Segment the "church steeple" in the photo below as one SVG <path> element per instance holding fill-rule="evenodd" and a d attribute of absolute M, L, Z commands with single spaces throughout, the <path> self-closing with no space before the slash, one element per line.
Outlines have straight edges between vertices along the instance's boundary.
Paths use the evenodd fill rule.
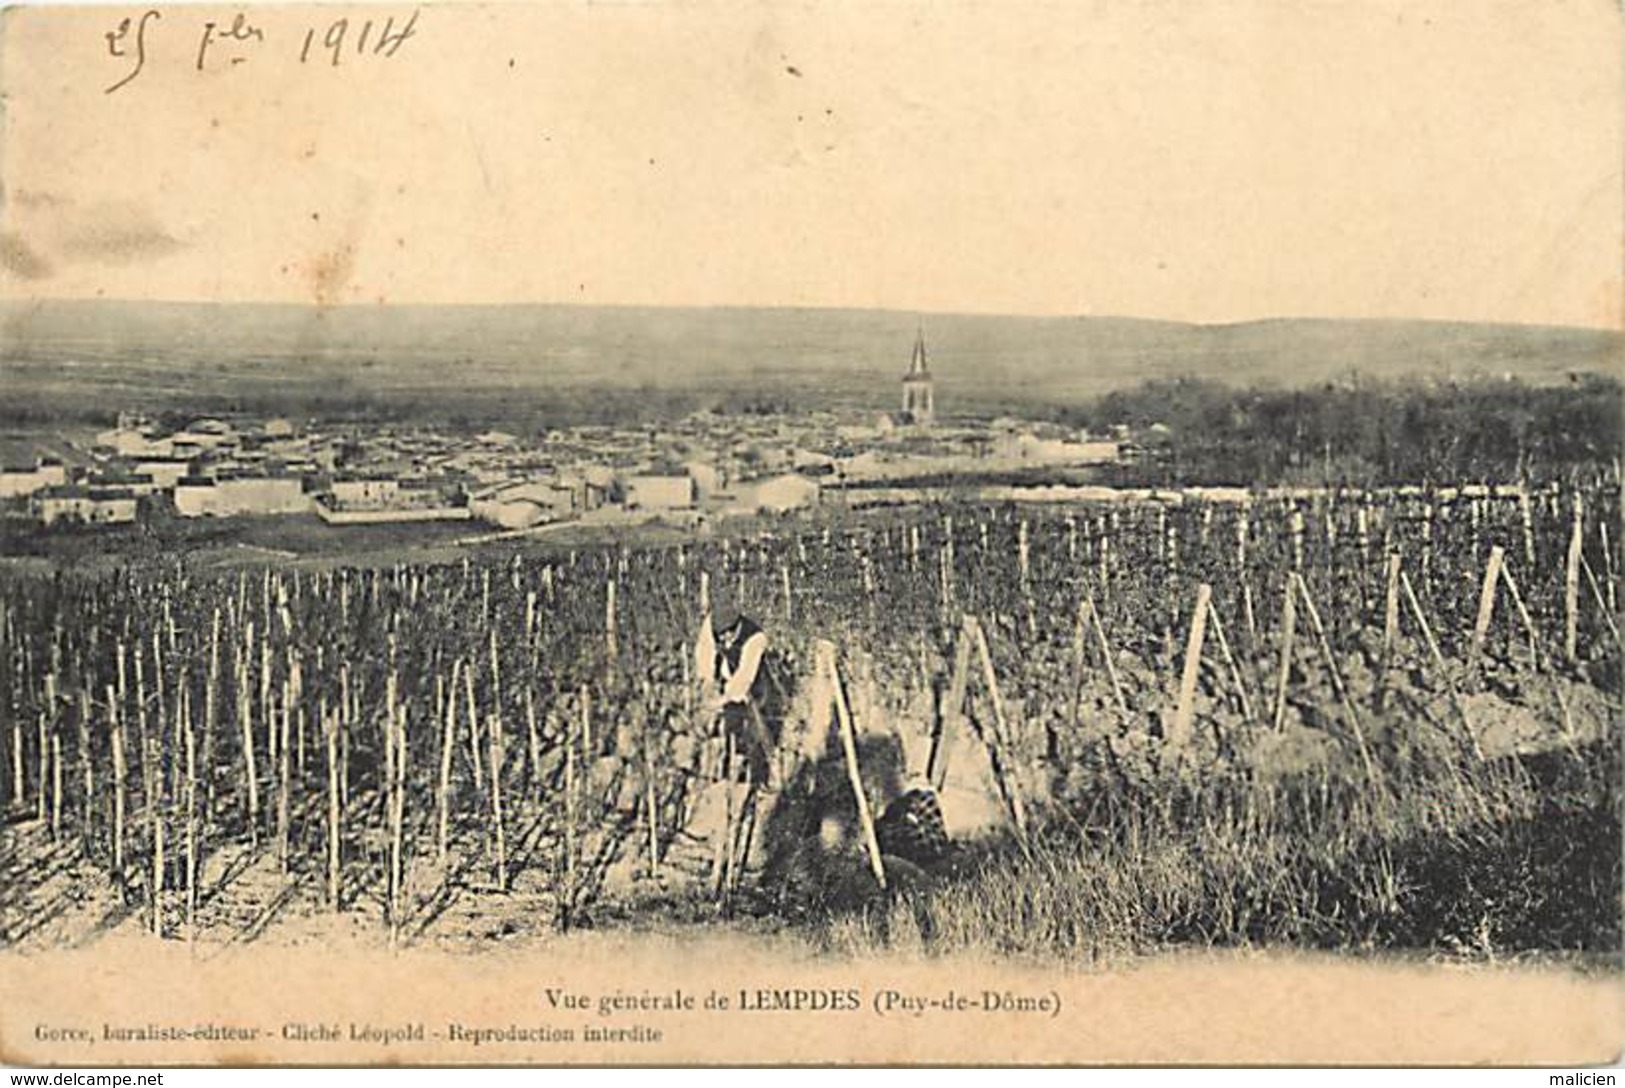
<path fill-rule="evenodd" d="M 923 325 L 917 327 L 917 334 L 912 356 L 909 373 L 910 377 L 922 376 L 929 377 L 927 354 L 923 333 Z"/>
<path fill-rule="evenodd" d="M 920 425 L 928 425 L 934 421 L 934 381 L 929 370 L 927 351 L 921 324 L 918 328 L 909 369 L 903 379 L 903 413 L 908 422 Z"/>

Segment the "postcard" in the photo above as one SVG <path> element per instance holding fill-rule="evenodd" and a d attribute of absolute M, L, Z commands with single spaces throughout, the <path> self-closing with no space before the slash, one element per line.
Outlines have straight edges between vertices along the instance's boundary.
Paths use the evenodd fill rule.
<path fill-rule="evenodd" d="M 767 3 L 705 2 L 379 3 L 7 7 L 0 38 L 0 1056 L 25 1066 L 449 1065 L 1594 1065 L 1622 1052 L 1622 244 L 1622 27 L 1617 4 L 1526 1 Z"/>

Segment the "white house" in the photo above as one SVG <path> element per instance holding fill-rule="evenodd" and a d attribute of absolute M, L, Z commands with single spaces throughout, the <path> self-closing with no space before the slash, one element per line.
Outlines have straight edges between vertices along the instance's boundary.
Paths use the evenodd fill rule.
<path fill-rule="evenodd" d="M 703 499 L 724 489 L 726 481 L 721 470 L 709 462 L 691 461 L 682 466 L 694 482 L 697 496 Z"/>
<path fill-rule="evenodd" d="M 1080 442 L 1041 438 L 1028 431 L 997 436 L 993 444 L 993 456 L 998 459 L 1037 465 L 1077 465 L 1110 463 L 1117 460 L 1119 451 L 1117 441 L 1096 441 Z"/>
<path fill-rule="evenodd" d="M 541 523 L 563 520 L 572 516 L 578 510 L 578 494 L 568 481 L 542 480 L 498 489 L 470 503 L 473 515 L 506 529 L 527 528 Z"/>
<path fill-rule="evenodd" d="M 219 480 L 188 477 L 178 481 L 174 493 L 176 509 L 184 517 L 256 514 L 291 514 L 311 511 L 312 504 L 300 478 L 292 475 L 231 476 Z"/>
<path fill-rule="evenodd" d="M 482 500 L 471 505 L 474 515 L 500 528 L 507 529 L 523 529 L 554 520 L 548 507 L 532 499 L 518 497 Z"/>
<path fill-rule="evenodd" d="M 12 465 L 0 466 L 0 498 L 20 497 L 30 495 L 47 487 L 60 486 L 66 484 L 66 468 L 60 461 L 36 458 L 32 465 Z"/>
<path fill-rule="evenodd" d="M 736 506 L 753 511 L 762 510 L 778 513 L 810 507 L 819 503 L 821 488 L 817 482 L 799 474 L 787 473 L 750 481 L 741 482 L 735 486 Z"/>
<path fill-rule="evenodd" d="M 337 505 L 352 507 L 385 506 L 395 503 L 399 499 L 400 483 L 395 477 L 368 476 L 338 479 L 333 482 L 331 489 L 332 498 Z"/>
<path fill-rule="evenodd" d="M 135 472 L 149 477 L 156 488 L 166 490 L 174 488 L 181 479 L 187 476 L 190 470 L 188 461 L 176 458 L 147 457 L 136 461 L 134 467 Z"/>
<path fill-rule="evenodd" d="M 240 438 L 229 423 L 214 419 L 203 419 L 192 422 L 185 430 L 177 432 L 168 439 L 175 453 L 184 454 L 195 452 L 206 452 L 239 445 Z"/>
<path fill-rule="evenodd" d="M 111 449 L 114 454 L 127 458 L 150 457 L 169 457 L 173 454 L 174 444 L 172 437 L 155 438 L 150 427 L 139 428 L 122 427 L 101 432 L 96 437 L 96 446 Z"/>
<path fill-rule="evenodd" d="M 88 524 L 111 524 L 132 523 L 136 520 L 137 500 L 134 494 L 125 489 L 96 489 L 80 486 L 63 485 L 46 488 L 36 494 L 35 503 L 41 523 L 48 526 L 64 521 L 76 521 Z"/>
<path fill-rule="evenodd" d="M 625 479 L 625 506 L 630 509 L 651 510 L 680 510 L 693 508 L 696 501 L 695 482 L 691 476 L 643 475 L 632 475 Z"/>

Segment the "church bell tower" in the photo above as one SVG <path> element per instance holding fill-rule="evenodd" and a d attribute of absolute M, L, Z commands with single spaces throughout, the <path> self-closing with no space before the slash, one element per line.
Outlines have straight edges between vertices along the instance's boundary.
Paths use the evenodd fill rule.
<path fill-rule="evenodd" d="M 903 378 L 903 413 L 908 422 L 918 425 L 930 425 L 934 420 L 934 380 L 929 370 L 923 327 L 918 330 L 909 369 Z"/>

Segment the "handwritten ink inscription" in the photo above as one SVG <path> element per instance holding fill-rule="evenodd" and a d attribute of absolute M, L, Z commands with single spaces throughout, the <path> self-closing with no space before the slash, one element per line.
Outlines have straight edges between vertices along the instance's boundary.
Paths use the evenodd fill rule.
<path fill-rule="evenodd" d="M 162 18 L 158 10 L 148 10 L 136 19 L 126 18 L 120 21 L 116 29 L 105 34 L 110 56 L 117 58 L 129 58 L 133 55 L 133 66 L 125 76 L 107 88 L 105 93 L 111 93 L 126 85 L 140 73 L 145 64 L 146 54 L 145 40 L 148 22 Z M 130 40 L 133 31 L 134 41 Z"/>
<path fill-rule="evenodd" d="M 198 72 L 235 67 L 267 52 L 295 57 L 300 64 L 339 67 L 346 59 L 393 58 L 416 33 L 420 10 L 414 8 L 408 17 L 340 17 L 302 28 L 304 33 L 289 34 L 285 40 L 253 22 L 248 13 L 239 10 L 229 21 L 207 20 L 186 28 L 175 17 L 165 24 L 163 10 L 153 8 L 119 20 L 115 27 L 104 34 L 109 57 L 121 64 L 120 76 L 103 90 L 109 95 L 127 86 L 141 74 L 150 59 L 162 51 L 155 49 L 160 38 L 195 38 L 193 69 Z"/>

